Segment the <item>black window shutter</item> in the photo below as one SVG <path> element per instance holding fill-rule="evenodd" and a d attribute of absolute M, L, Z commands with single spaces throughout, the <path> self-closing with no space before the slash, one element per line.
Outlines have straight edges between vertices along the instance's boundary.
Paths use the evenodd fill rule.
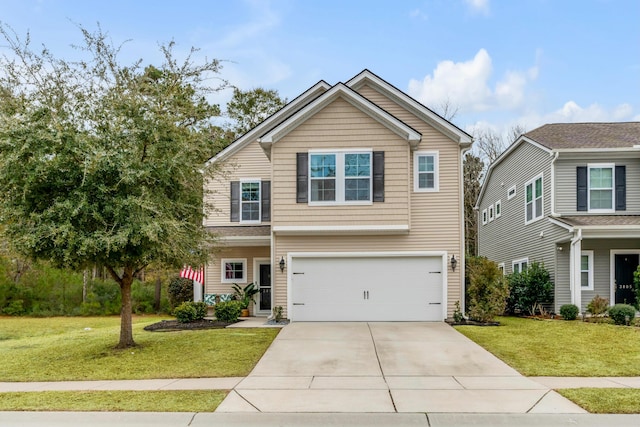
<path fill-rule="evenodd" d="M 626 166 L 622 165 L 618 166 L 615 166 L 615 210 L 626 210 Z"/>
<path fill-rule="evenodd" d="M 270 181 L 261 181 L 261 221 L 270 221 Z"/>
<path fill-rule="evenodd" d="M 308 153 L 297 153 L 297 203 L 308 203 Z"/>
<path fill-rule="evenodd" d="M 230 222 L 240 222 L 240 181 L 231 181 L 231 194 L 230 201 L 231 199 L 230 218 Z"/>
<path fill-rule="evenodd" d="M 587 193 L 588 189 L 587 182 L 587 166 L 579 166 L 576 168 L 577 172 L 576 176 L 577 180 L 577 211 L 588 211 L 588 200 Z"/>
<path fill-rule="evenodd" d="M 373 154 L 373 202 L 384 202 L 384 151 L 374 151 Z"/>

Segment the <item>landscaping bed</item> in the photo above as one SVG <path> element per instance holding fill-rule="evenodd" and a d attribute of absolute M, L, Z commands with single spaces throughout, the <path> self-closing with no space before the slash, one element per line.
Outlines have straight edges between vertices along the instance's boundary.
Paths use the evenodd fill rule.
<path fill-rule="evenodd" d="M 154 332 L 164 332 L 184 330 L 216 329 L 222 329 L 234 323 L 223 322 L 215 320 L 203 319 L 198 321 L 188 322 L 180 322 L 176 320 L 165 320 L 145 326 L 143 330 Z"/>

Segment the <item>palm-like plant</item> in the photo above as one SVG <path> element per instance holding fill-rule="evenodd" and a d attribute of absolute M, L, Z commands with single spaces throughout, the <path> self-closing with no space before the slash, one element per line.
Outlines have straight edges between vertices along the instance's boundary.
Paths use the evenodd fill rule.
<path fill-rule="evenodd" d="M 254 297 L 259 291 L 259 290 L 254 283 L 249 283 L 243 288 L 237 284 L 233 284 L 234 295 L 234 299 L 240 301 L 243 309 L 248 309 L 251 302 L 255 302 Z"/>

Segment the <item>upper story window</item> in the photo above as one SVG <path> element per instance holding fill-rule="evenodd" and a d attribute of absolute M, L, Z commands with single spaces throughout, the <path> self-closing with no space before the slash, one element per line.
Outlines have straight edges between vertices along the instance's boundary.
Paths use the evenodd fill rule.
<path fill-rule="evenodd" d="M 495 202 L 495 217 L 496 219 L 500 217 L 501 215 L 502 210 L 501 209 L 501 200 L 499 200 Z"/>
<path fill-rule="evenodd" d="M 484 209 L 482 212 L 482 224 L 485 225 L 487 224 L 488 220 L 487 209 Z"/>
<path fill-rule="evenodd" d="M 247 182 L 241 182 L 241 222 L 260 222 L 260 203 L 261 199 L 260 194 L 260 181 L 251 181 Z"/>
<path fill-rule="evenodd" d="M 596 212 L 614 212 L 614 190 L 615 186 L 614 173 L 614 169 L 615 165 L 611 164 L 590 164 L 588 167 L 588 180 L 589 186 L 588 195 L 589 211 Z"/>
<path fill-rule="evenodd" d="M 576 171 L 576 193 L 577 211 L 586 211 L 594 213 L 612 213 L 616 211 L 626 211 L 626 165 L 618 165 L 611 163 L 598 163 L 585 166 L 577 166 Z"/>
<path fill-rule="evenodd" d="M 358 152 L 345 152 L 319 153 L 313 152 L 309 154 L 309 204 L 359 204 L 372 202 L 372 151 L 360 151 Z"/>
<path fill-rule="evenodd" d="M 414 155 L 414 192 L 434 192 L 439 190 L 438 167 L 438 152 L 416 152 Z"/>
<path fill-rule="evenodd" d="M 231 193 L 230 198 L 231 203 L 230 208 L 230 221 L 242 223 L 253 224 L 270 221 L 270 181 L 263 181 L 259 179 L 246 179 L 239 181 L 231 181 L 230 186 Z"/>
<path fill-rule="evenodd" d="M 492 205 L 490 205 L 488 209 L 489 220 L 490 222 L 494 220 L 494 206 Z"/>
<path fill-rule="evenodd" d="M 542 218 L 544 209 L 543 204 L 543 175 L 541 174 L 536 177 L 525 184 L 525 224 L 535 221 Z"/>
<path fill-rule="evenodd" d="M 507 196 L 508 200 L 509 200 L 516 196 L 516 185 L 514 185 L 508 189 Z"/>

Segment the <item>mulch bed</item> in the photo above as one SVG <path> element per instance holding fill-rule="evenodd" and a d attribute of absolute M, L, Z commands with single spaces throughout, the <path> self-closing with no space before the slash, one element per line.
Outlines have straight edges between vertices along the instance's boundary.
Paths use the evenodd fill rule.
<path fill-rule="evenodd" d="M 193 322 L 185 323 L 178 322 L 177 320 L 164 320 L 144 327 L 144 330 L 154 332 L 163 332 L 172 331 L 189 330 L 212 329 L 221 329 L 226 327 L 232 323 L 229 323 L 204 319 L 202 320 Z"/>

